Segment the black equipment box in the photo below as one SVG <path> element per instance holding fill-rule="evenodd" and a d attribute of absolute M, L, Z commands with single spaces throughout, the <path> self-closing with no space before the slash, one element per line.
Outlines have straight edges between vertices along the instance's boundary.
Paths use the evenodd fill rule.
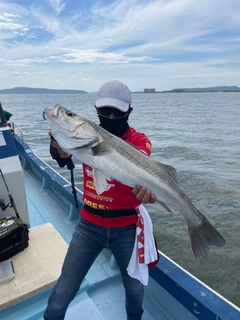
<path fill-rule="evenodd" d="M 9 216 L 4 218 L 0 218 L 0 261 L 3 261 L 8 259 L 28 247 L 28 242 L 29 238 L 28 235 L 29 231 L 27 225 L 23 223 L 23 221 L 19 218 L 11 216 Z"/>

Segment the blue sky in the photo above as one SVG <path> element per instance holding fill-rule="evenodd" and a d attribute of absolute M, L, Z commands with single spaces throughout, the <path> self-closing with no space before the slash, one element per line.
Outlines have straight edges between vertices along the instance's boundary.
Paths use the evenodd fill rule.
<path fill-rule="evenodd" d="M 176 88 L 187 88 L 226 85 L 240 85 L 240 0 L 234 0 L 87 0 L 8 0 L 0 1 L 0 89 L 22 86 L 63 89 L 81 89 L 89 92 L 98 90 L 105 81 L 118 79 L 126 83 L 132 91 L 141 91 L 145 88 L 155 88 L 160 91 Z"/>

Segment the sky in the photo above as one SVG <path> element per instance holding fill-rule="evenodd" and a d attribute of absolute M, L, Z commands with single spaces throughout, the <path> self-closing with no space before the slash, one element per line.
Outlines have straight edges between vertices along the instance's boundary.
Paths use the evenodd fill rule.
<path fill-rule="evenodd" d="M 84 90 L 88 92 L 96 92 L 105 81 L 118 80 L 125 82 L 131 91 L 141 91 L 145 88 L 154 88 L 158 91 L 170 90 L 176 88 L 189 88 L 228 85 L 240 85 L 240 0 L 74 0 L 0 0 L 0 89 L 5 89 L 22 86 L 39 88 Z"/>

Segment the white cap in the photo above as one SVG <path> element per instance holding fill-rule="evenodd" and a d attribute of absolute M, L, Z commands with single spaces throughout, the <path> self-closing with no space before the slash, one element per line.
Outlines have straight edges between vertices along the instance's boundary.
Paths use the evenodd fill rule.
<path fill-rule="evenodd" d="M 96 107 L 99 108 L 108 106 L 116 108 L 124 112 L 128 110 L 132 100 L 131 97 L 131 93 L 127 86 L 123 83 L 117 80 L 113 81 L 110 81 L 103 84 L 99 90 L 96 102 Z"/>

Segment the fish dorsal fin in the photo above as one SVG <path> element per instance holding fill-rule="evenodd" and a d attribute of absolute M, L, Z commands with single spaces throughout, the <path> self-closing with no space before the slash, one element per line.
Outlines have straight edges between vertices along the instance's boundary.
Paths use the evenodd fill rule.
<path fill-rule="evenodd" d="M 93 168 L 93 180 L 96 192 L 99 195 L 103 193 L 103 192 L 107 190 L 107 186 L 108 184 L 107 180 L 111 180 L 111 177 L 109 176 L 107 176 L 97 169 L 95 168 Z"/>
<path fill-rule="evenodd" d="M 159 162 L 155 162 L 160 166 L 163 167 L 168 173 L 175 181 L 177 184 L 178 182 L 177 172 L 176 170 L 173 166 L 164 164 Z"/>
<path fill-rule="evenodd" d="M 101 156 L 106 155 L 112 152 L 114 147 L 115 150 L 117 148 L 119 143 L 118 139 L 110 138 L 111 139 L 107 139 L 97 144 L 96 146 L 92 147 L 93 156 Z"/>

